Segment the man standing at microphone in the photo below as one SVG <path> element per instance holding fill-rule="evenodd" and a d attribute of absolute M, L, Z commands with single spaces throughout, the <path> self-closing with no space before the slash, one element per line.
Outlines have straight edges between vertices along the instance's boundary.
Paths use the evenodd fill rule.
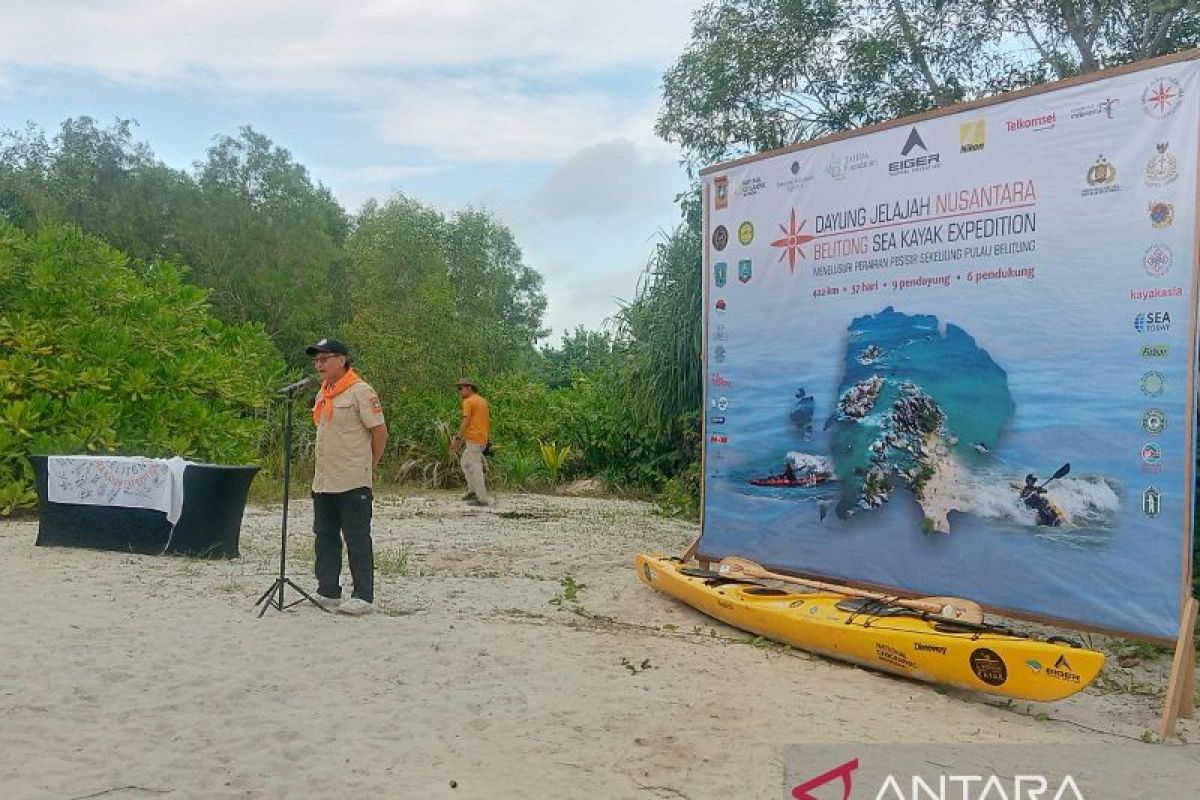
<path fill-rule="evenodd" d="M 326 337 L 307 349 L 322 383 L 312 412 L 316 431 L 316 463 L 312 489 L 314 514 L 316 597 L 322 606 L 355 616 L 373 611 L 374 562 L 371 529 L 374 473 L 383 454 L 388 436 L 382 408 L 376 392 L 352 370 L 347 345 Z M 352 598 L 342 603 L 340 579 L 344 536 L 353 586 Z"/>

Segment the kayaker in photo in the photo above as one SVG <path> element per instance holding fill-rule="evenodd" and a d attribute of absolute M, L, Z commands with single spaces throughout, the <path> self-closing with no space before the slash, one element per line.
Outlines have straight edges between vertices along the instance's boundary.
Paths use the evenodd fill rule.
<path fill-rule="evenodd" d="M 790 459 L 785 464 L 784 470 L 782 476 L 787 482 L 792 483 L 796 481 L 797 477 L 793 464 Z"/>
<path fill-rule="evenodd" d="M 1026 507 L 1035 511 L 1037 515 L 1037 524 L 1045 526 L 1057 526 L 1062 524 L 1062 512 L 1048 499 L 1044 486 L 1037 485 L 1037 476 L 1033 474 L 1028 474 L 1025 479 L 1025 485 L 1020 490 L 1020 496 Z"/>

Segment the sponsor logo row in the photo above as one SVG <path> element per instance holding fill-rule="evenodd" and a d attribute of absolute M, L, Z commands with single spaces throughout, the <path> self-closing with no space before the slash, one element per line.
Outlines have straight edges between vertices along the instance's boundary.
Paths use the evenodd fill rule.
<path fill-rule="evenodd" d="M 1002 133 L 1006 135 L 1035 134 L 1053 130 L 1064 121 L 1114 119 L 1123 109 L 1121 98 L 1108 97 L 1061 111 L 1053 110 L 1002 120 Z M 938 169 L 942 162 L 942 150 L 930 148 L 921 133 L 920 125 L 910 129 L 898 155 L 886 161 L 888 175 L 898 176 Z M 1172 118 L 1183 104 L 1184 93 L 1180 82 L 1170 74 L 1155 77 L 1146 84 L 1140 98 L 1140 107 L 1148 119 L 1158 120 Z M 832 180 L 843 180 L 859 172 L 878 167 L 881 161 L 867 149 L 848 153 L 833 153 L 824 166 L 824 171 Z M 745 178 L 737 187 L 730 187 L 728 176 L 721 175 L 714 178 L 714 208 L 719 211 L 728 207 L 731 189 L 742 197 L 751 197 L 768 188 L 767 179 L 758 175 Z M 965 155 L 984 151 L 987 144 L 986 120 L 976 119 L 961 123 L 959 129 L 959 153 Z M 814 179 L 813 165 L 804 163 L 803 158 L 796 158 L 787 167 L 790 174 L 775 178 L 775 186 L 791 191 Z M 1149 180 L 1159 182 L 1151 185 L 1164 185 L 1174 180 L 1173 157 L 1166 155 L 1165 146 L 1147 171 Z M 1088 172 L 1089 184 L 1102 187 L 1116 183 L 1116 169 L 1101 156 Z M 1101 191 L 1116 191 L 1119 187 Z"/>

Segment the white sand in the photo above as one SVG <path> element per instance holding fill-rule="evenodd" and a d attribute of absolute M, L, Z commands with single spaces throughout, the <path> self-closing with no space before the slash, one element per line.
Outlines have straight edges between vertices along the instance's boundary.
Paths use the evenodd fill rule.
<path fill-rule="evenodd" d="M 1043 706 L 946 691 L 779 648 L 745 645 L 748 638 L 638 584 L 630 567 L 635 550 L 681 552 L 693 534 L 692 525 L 655 518 L 644 504 L 613 500 L 510 496 L 482 514 L 440 494 L 379 500 L 374 531 L 382 568 L 377 593 L 381 613 L 365 619 L 326 614 L 308 605 L 257 619 L 252 604 L 277 573 L 279 508 L 250 509 L 243 527 L 243 559 L 213 562 L 34 546 L 37 521 L 0 522 L 0 798 L 509 798 L 780 798 L 784 747 L 801 742 L 1100 742 L 1139 738 L 1157 726 L 1167 658 L 1145 660 L 1129 669 L 1112 664 L 1098 684 L 1070 700 Z M 311 588 L 310 503 L 293 504 L 290 576 Z M 574 602 L 554 603 L 566 575 L 585 585 Z M 1189 720 L 1179 730 L 1190 741 L 1200 740 L 1200 726 Z M 407 574 L 397 574 L 396 554 L 407 553 Z M 621 659 L 650 668 L 632 675 Z"/>

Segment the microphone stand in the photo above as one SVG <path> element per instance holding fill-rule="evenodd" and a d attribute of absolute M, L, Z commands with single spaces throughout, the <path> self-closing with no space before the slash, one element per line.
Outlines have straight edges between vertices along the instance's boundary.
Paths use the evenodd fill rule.
<path fill-rule="evenodd" d="M 263 605 L 257 617 L 261 618 L 269 607 L 273 607 L 281 611 L 306 600 L 326 613 L 333 613 L 286 576 L 287 529 L 290 480 L 291 439 L 293 423 L 293 403 L 296 395 L 312 381 L 304 380 L 285 388 L 279 392 L 284 395 L 286 407 L 286 420 L 284 430 L 284 450 L 283 457 L 284 479 L 280 564 L 279 575 L 269 588 L 256 601 L 255 606 Z M 285 586 L 289 586 L 302 597 L 285 605 L 284 598 Z"/>

